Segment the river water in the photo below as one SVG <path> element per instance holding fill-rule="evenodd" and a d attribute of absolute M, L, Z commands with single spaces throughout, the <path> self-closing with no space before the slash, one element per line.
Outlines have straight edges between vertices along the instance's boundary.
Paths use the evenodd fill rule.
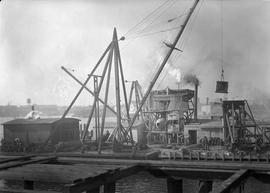
<path fill-rule="evenodd" d="M 140 173 L 125 178 L 118 181 L 116 185 L 116 192 L 119 193 L 167 193 L 166 179 L 162 178 L 157 178 L 147 172 L 138 172 Z M 251 177 L 246 181 L 245 186 L 244 193 L 270 193 L 270 184 L 263 183 Z M 199 185 L 197 180 L 193 180 L 183 179 L 183 188 L 185 193 L 197 193 L 198 191 Z M 63 190 L 61 185 L 50 183 L 35 183 L 35 189 L 40 190 L 44 190 L 59 191 Z M 22 182 L 12 181 L 0 180 L 0 188 L 9 188 L 18 189 L 23 188 Z M 12 118 L 0 118 L 0 123 L 1 123 L 14 119 Z M 213 185 L 213 189 L 216 189 L 220 184 L 220 182 L 215 182 Z M 0 129 L 0 140 L 3 136 L 3 130 L 1 124 Z"/>

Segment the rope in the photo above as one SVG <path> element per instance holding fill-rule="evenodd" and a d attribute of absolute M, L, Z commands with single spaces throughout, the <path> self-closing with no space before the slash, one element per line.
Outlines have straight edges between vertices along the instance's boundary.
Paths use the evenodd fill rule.
<path fill-rule="evenodd" d="M 166 10 L 170 8 L 170 7 L 176 3 L 176 1 L 172 2 L 174 1 L 172 1 L 171 5 L 170 5 L 163 9 L 165 10 L 161 11 L 163 12 L 157 13 L 157 16 L 153 18 L 151 22 L 138 32 L 137 31 L 137 35 L 142 33 L 146 31 L 146 29 L 148 29 L 151 25 L 152 24 L 164 14 Z"/>
<path fill-rule="evenodd" d="M 221 1 L 220 8 L 221 9 L 220 12 L 221 15 L 220 18 L 221 25 L 220 23 L 221 27 L 220 25 L 221 29 L 221 35 L 220 33 L 221 37 L 220 37 L 221 39 L 221 69 L 222 71 L 221 80 L 223 79 L 224 81 L 224 77 L 223 72 L 224 72 L 223 67 L 224 63 L 223 56 L 224 58 L 223 53 L 223 1 L 221 0 L 220 3 Z"/>
<path fill-rule="evenodd" d="M 166 1 L 159 6 L 151 12 L 144 18 L 139 22 L 129 29 L 123 36 L 127 36 L 127 34 L 131 33 L 133 30 L 142 24 L 149 18 L 164 6 L 169 2 L 171 1 L 169 0 Z"/>
<path fill-rule="evenodd" d="M 200 5 L 196 12 L 195 11 L 194 16 L 189 23 L 187 27 L 189 29 L 185 31 L 183 35 L 184 37 L 186 33 L 187 34 L 187 38 L 182 38 L 183 41 L 178 43 L 181 45 L 179 46 L 178 46 L 181 50 L 185 50 L 184 49 L 191 36 L 192 31 L 193 27 L 192 29 L 194 23 L 197 18 L 199 12 L 203 4 L 204 0 L 202 0 Z M 167 69 L 164 76 L 163 77 L 159 83 L 157 87 L 158 88 L 159 88 L 164 80 L 167 76 L 169 72 L 168 69 Z M 178 52 L 174 52 L 176 53 L 173 58 L 172 56 L 171 63 L 174 63 L 176 59 L 180 59 L 178 57 L 180 53 Z M 182 56 L 181 54 L 180 56 Z"/>
<path fill-rule="evenodd" d="M 136 38 L 136 39 L 142 37 L 153 35 L 166 32 L 176 30 L 182 28 L 180 27 L 173 27 L 175 28 L 171 28 L 167 29 L 154 32 L 143 34 L 137 37 Z"/>

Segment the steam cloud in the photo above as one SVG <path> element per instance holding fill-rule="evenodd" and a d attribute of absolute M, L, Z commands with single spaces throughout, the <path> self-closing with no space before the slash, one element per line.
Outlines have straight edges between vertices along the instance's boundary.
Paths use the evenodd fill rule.
<path fill-rule="evenodd" d="M 183 79 L 186 84 L 188 84 L 199 85 L 200 83 L 200 82 L 196 75 L 194 74 L 186 74 Z"/>
<path fill-rule="evenodd" d="M 179 82 L 181 81 L 181 73 L 180 69 L 176 69 L 175 67 L 175 69 L 171 68 L 169 71 L 169 74 L 173 76 L 173 78 L 174 76 L 178 83 Z"/>

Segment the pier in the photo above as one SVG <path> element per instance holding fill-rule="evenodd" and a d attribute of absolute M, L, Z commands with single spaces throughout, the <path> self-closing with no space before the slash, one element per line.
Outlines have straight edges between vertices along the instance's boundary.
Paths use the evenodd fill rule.
<path fill-rule="evenodd" d="M 73 193 L 82 192 L 98 192 L 102 189 L 104 193 L 111 193 L 115 192 L 116 182 L 121 179 L 132 175 L 142 171 L 146 171 L 158 178 L 165 178 L 167 181 L 167 190 L 171 193 L 183 193 L 183 179 L 189 179 L 198 180 L 200 184 L 199 192 L 204 193 L 208 193 L 212 192 L 219 193 L 231 192 L 233 190 L 238 190 L 237 192 L 243 192 L 243 188 L 246 180 L 251 176 L 256 178 L 265 180 L 269 179 L 270 165 L 268 162 L 264 161 L 259 162 L 251 161 L 208 160 L 171 160 L 167 159 L 159 160 L 121 158 L 109 159 L 83 155 L 59 155 L 55 154 L 50 156 L 46 155 L 8 156 L 1 156 L 0 167 L 0 179 L 23 181 L 24 186 L 24 190 L 5 189 L 1 189 L 1 192 L 10 193 L 14 192 L 35 193 L 52 193 L 52 191 L 43 191 L 35 190 L 34 185 L 36 182 L 53 183 L 60 184 L 63 188 L 63 192 Z M 213 189 L 213 182 L 221 181 L 221 185 L 217 188 Z"/>

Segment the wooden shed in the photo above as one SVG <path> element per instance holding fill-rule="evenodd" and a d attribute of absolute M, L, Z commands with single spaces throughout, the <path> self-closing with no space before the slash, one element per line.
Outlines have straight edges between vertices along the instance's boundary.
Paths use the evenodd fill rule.
<path fill-rule="evenodd" d="M 79 126 L 79 119 L 71 118 L 66 118 L 62 119 L 58 118 L 48 118 L 44 119 L 16 119 L 3 123 L 3 129 L 4 141 L 13 143 L 17 137 L 24 145 L 37 144 L 43 144 L 48 142 L 49 140 L 51 144 L 56 144 L 60 142 L 76 141 L 80 141 Z"/>

